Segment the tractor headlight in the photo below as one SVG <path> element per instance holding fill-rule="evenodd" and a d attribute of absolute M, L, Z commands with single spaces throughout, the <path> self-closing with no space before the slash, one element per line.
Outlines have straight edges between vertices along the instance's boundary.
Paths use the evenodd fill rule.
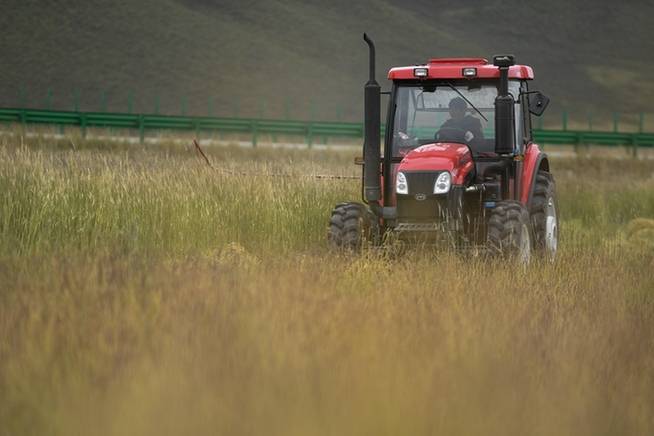
<path fill-rule="evenodd" d="M 414 76 L 420 78 L 425 78 L 427 77 L 429 73 L 429 69 L 425 67 L 420 67 L 418 68 L 414 68 Z"/>
<path fill-rule="evenodd" d="M 407 182 L 406 177 L 402 172 L 398 172 L 396 178 L 396 193 L 401 194 L 408 194 L 408 186 Z"/>
<path fill-rule="evenodd" d="M 434 194 L 443 194 L 449 192 L 451 185 L 451 175 L 447 170 L 439 175 L 435 183 L 434 188 Z"/>
<path fill-rule="evenodd" d="M 477 76 L 477 69 L 475 68 L 463 68 L 462 73 L 463 76 L 467 78 L 473 78 Z"/>

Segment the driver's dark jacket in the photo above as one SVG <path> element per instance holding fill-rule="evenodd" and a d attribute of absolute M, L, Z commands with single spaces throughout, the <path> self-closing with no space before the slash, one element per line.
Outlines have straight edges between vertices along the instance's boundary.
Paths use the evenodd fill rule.
<path fill-rule="evenodd" d="M 470 131 L 474 136 L 473 142 L 479 141 L 483 141 L 484 137 L 483 135 L 481 121 L 478 119 L 470 115 L 466 115 L 466 116 L 460 119 L 454 119 L 450 118 L 442 124 L 441 128 L 453 128 L 462 130 L 465 132 Z"/>

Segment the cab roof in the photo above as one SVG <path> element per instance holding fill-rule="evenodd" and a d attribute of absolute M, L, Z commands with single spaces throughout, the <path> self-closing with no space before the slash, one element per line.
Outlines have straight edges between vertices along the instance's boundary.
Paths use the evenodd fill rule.
<path fill-rule="evenodd" d="M 388 79 L 393 80 L 436 79 L 482 79 L 499 78 L 499 68 L 489 63 L 487 59 L 481 58 L 436 58 L 429 60 L 427 64 L 391 68 L 388 74 Z M 515 79 L 530 80 L 534 78 L 533 68 L 525 65 L 514 65 L 509 68 L 509 79 Z M 428 68 L 428 75 L 425 77 L 418 77 L 415 73 L 415 68 Z M 476 68 L 476 76 L 464 76 L 463 69 Z"/>

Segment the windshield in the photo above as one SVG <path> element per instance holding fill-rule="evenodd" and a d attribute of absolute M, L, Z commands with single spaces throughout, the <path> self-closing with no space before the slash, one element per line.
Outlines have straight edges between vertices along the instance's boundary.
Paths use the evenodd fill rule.
<path fill-rule="evenodd" d="M 478 81 L 461 83 L 424 83 L 399 86 L 396 92 L 396 107 L 393 126 L 393 156 L 402 156 L 418 146 L 436 141 L 461 142 L 469 145 L 475 154 L 494 151 L 495 139 L 494 101 L 497 95 L 497 81 L 483 83 Z M 512 80 L 509 84 L 509 91 L 516 100 L 519 93 L 519 82 Z M 516 116 L 516 128 L 519 132 L 519 123 L 520 117 Z"/>

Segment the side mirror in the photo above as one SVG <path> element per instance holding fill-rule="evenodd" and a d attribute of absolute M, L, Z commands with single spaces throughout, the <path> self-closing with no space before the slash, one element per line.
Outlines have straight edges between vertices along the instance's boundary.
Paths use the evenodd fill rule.
<path fill-rule="evenodd" d="M 528 106 L 530 113 L 537 116 L 541 116 L 547 107 L 549 103 L 550 99 L 539 91 L 528 94 Z"/>

